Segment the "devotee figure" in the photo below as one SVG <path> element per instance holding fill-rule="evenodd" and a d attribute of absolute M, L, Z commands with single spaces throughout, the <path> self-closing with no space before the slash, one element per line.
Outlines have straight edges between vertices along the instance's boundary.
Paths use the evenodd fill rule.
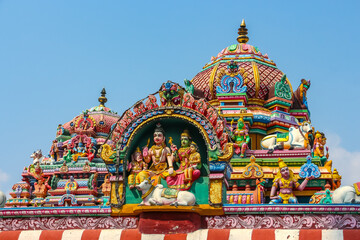
<path fill-rule="evenodd" d="M 280 157 L 278 161 L 279 165 L 279 170 L 275 178 L 274 177 L 273 185 L 271 189 L 270 198 L 271 199 L 270 204 L 276 204 L 280 203 L 287 204 L 289 203 L 294 204 L 299 202 L 293 193 L 294 188 L 301 191 L 305 188 L 309 180 L 313 179 L 313 176 L 305 178 L 301 185 L 298 182 L 292 171 L 288 169 L 288 167 Z M 279 188 L 279 191 L 277 196 L 274 195 Z"/>

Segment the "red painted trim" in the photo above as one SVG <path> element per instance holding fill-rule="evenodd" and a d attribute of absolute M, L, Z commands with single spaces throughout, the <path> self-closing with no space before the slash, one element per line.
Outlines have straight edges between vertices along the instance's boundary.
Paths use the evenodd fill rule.
<path fill-rule="evenodd" d="M 344 231 L 343 229 L 343 239 L 346 240 L 360 240 L 360 230 L 356 229 L 358 230 L 349 229 L 345 229 Z"/>
<path fill-rule="evenodd" d="M 229 238 L 230 233 L 230 229 L 209 229 L 208 232 L 207 240 L 228 240 Z"/>
<path fill-rule="evenodd" d="M 273 229 L 254 229 L 252 232 L 252 240 L 275 240 L 275 230 Z"/>
<path fill-rule="evenodd" d="M 141 240 L 141 233 L 137 230 L 139 229 L 125 229 L 127 230 L 123 230 L 121 235 L 121 239 L 119 240 Z"/>
<path fill-rule="evenodd" d="M 164 238 L 164 240 L 185 240 L 187 239 L 187 235 L 189 234 L 166 234 Z"/>
<path fill-rule="evenodd" d="M 45 230 L 45 231 L 43 230 L 40 235 L 39 240 L 50 240 L 48 239 L 55 240 L 61 240 L 62 238 L 63 232 L 65 231 L 61 230 Z"/>
<path fill-rule="evenodd" d="M 321 240 L 322 238 L 322 230 L 320 229 L 301 229 L 299 232 L 299 240 Z"/>
<path fill-rule="evenodd" d="M 14 239 L 14 240 L 19 238 L 19 236 L 22 231 L 3 231 L 5 232 L 0 232 L 0 240 L 10 240 Z"/>
<path fill-rule="evenodd" d="M 101 229 L 97 229 L 95 230 L 84 230 L 82 234 L 81 240 L 98 240 L 101 232 Z"/>

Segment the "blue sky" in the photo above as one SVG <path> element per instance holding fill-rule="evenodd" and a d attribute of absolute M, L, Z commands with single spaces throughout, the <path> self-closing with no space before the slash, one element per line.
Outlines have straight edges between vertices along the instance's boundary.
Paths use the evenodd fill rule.
<path fill-rule="evenodd" d="M 244 17 L 249 31 L 249 44 L 259 47 L 260 51 L 267 54 L 288 77 L 295 89 L 302 78 L 310 79 L 312 84 L 308 94 L 312 122 L 316 129 L 326 133 L 330 150 L 330 157 L 343 176 L 343 184 L 349 184 L 360 180 L 358 172 L 360 168 L 359 125 L 359 103 L 358 92 L 360 88 L 359 74 L 360 38 L 359 32 L 360 20 L 358 1 L 277 1 L 126 1 L 0 1 L 0 72 L 2 108 L 0 122 L 2 127 L 0 142 L 2 149 L 0 157 L 0 189 L 7 193 L 15 182 L 20 181 L 22 169 L 31 163 L 30 154 L 38 148 L 48 153 L 58 124 L 67 122 L 82 111 L 98 104 L 97 99 L 102 88 L 106 86 L 108 101 L 107 106 L 121 113 L 138 100 L 157 90 L 163 81 L 172 80 L 182 84 L 184 78 L 192 79 L 209 60 L 224 48 L 236 42 L 237 30 Z"/>

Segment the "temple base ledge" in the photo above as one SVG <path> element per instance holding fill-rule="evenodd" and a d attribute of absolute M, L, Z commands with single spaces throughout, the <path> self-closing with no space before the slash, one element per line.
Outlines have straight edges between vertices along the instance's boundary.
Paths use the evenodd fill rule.
<path fill-rule="evenodd" d="M 224 215 L 224 212 L 222 207 L 215 207 L 211 206 L 208 204 L 202 204 L 194 206 L 177 206 L 179 207 L 171 206 L 140 206 L 137 204 L 127 204 L 120 208 L 113 208 L 112 211 L 111 216 L 135 216 L 139 215 L 144 212 L 190 212 L 197 213 L 202 216 L 207 216 Z"/>

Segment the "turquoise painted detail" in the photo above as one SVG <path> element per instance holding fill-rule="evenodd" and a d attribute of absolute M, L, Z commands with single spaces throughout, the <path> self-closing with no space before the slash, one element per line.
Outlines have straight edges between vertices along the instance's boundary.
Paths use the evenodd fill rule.
<path fill-rule="evenodd" d="M 292 96 L 291 88 L 290 87 L 287 83 L 286 79 L 286 75 L 284 74 L 281 79 L 281 81 L 276 83 L 275 86 L 275 96 L 281 98 L 288 100 L 291 100 Z"/>

